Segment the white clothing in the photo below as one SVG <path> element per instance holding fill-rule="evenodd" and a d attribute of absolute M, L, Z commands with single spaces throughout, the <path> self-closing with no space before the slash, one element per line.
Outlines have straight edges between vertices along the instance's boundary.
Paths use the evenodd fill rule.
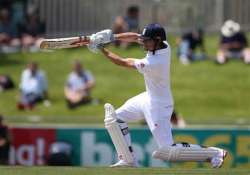
<path fill-rule="evenodd" d="M 155 51 L 155 54 L 151 53 L 153 52 L 148 52 L 145 58 L 140 60 L 139 59 L 135 61 L 135 65 L 138 71 L 143 74 L 145 82 L 146 90 L 147 93 L 150 101 L 155 102 L 159 102 L 164 103 L 167 105 L 173 105 L 173 100 L 171 91 L 170 86 L 170 70 L 171 52 L 169 44 L 164 43 L 167 44 L 167 48 Z"/>
<path fill-rule="evenodd" d="M 30 70 L 29 69 L 25 69 L 27 70 L 24 70 L 21 76 L 21 80 L 20 87 L 21 91 L 26 94 L 32 93 L 34 94 L 41 95 L 41 97 L 46 90 L 47 92 L 48 84 L 47 86 L 47 81 L 45 75 L 43 71 L 38 70 L 35 75 L 32 75 Z"/>
<path fill-rule="evenodd" d="M 170 87 L 170 47 L 166 41 L 167 48 L 155 51 L 155 54 L 148 52 L 145 58 L 141 60 L 136 60 L 135 65 L 138 71 L 143 74 L 145 82 L 146 87 L 146 91 L 130 99 L 122 106 L 116 110 L 117 117 L 122 120 L 126 122 L 134 121 L 142 119 L 145 119 L 159 147 L 172 145 L 173 141 L 170 121 L 173 110 L 173 101 L 171 92 Z"/>
<path fill-rule="evenodd" d="M 143 119 L 145 119 L 157 143 L 159 147 L 172 145 L 173 143 L 172 133 L 171 128 L 170 118 L 172 114 L 173 110 L 173 106 L 168 106 L 163 103 L 155 103 L 150 101 L 147 93 L 145 92 L 144 92 L 132 98 L 125 102 L 126 103 L 116 110 L 117 119 L 118 118 L 126 122 L 137 121 Z"/>
<path fill-rule="evenodd" d="M 68 75 L 67 85 L 71 90 L 76 91 L 82 89 L 84 89 L 86 85 L 87 82 L 89 81 L 93 81 L 94 79 L 94 78 L 90 72 L 89 71 L 85 71 L 80 77 L 77 73 L 74 72 L 70 73 L 69 77 Z"/>

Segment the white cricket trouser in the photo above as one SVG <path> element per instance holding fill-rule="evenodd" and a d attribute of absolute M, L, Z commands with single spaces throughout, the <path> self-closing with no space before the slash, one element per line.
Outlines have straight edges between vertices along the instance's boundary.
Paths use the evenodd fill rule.
<path fill-rule="evenodd" d="M 170 119 L 173 111 L 173 107 L 171 104 L 170 106 L 163 103 L 158 103 L 160 102 L 155 103 L 150 101 L 146 92 L 144 92 L 132 98 L 125 102 L 126 103 L 116 110 L 116 112 L 117 118 L 122 120 L 126 122 L 137 121 L 143 119 L 145 119 L 151 131 L 153 136 L 157 143 L 159 147 L 169 146 L 173 144 L 172 132 Z"/>

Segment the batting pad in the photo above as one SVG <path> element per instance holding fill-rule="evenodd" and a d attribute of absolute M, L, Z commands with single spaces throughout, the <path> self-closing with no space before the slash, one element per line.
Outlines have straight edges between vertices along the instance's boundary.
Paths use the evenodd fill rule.
<path fill-rule="evenodd" d="M 185 161 L 192 161 L 199 162 L 210 161 L 212 157 L 213 157 L 218 154 L 219 151 L 218 148 L 212 147 L 202 147 L 198 145 L 192 145 L 184 146 L 180 144 L 175 144 L 175 146 L 173 146 L 163 147 L 153 152 L 152 156 L 156 159 L 159 159 L 168 161 L 172 162 Z"/>
<path fill-rule="evenodd" d="M 112 105 L 110 104 L 105 104 L 105 121 L 104 119 L 105 124 L 105 128 L 107 129 L 110 136 L 118 154 L 119 158 L 127 162 L 128 163 L 133 163 L 134 160 L 133 159 L 132 153 L 130 152 L 129 147 L 123 135 L 116 118 L 114 109 Z"/>

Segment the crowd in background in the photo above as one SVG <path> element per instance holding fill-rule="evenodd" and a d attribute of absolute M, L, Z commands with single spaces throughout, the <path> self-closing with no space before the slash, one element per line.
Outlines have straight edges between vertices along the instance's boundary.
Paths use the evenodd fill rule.
<path fill-rule="evenodd" d="M 236 22 L 232 20 L 226 20 L 221 28 L 220 40 L 219 42 L 217 54 L 215 59 L 216 63 L 220 64 L 224 64 L 230 59 L 240 59 L 246 64 L 250 64 L 250 48 L 248 48 L 248 43 L 246 34 L 241 30 L 240 25 Z M 186 33 L 177 41 L 178 49 L 178 55 L 179 59 L 182 64 L 187 65 L 194 61 L 198 60 L 202 60 L 207 58 L 207 54 L 205 48 L 203 31 L 200 29 L 194 29 L 193 31 Z"/>
<path fill-rule="evenodd" d="M 21 74 L 19 87 L 20 91 L 19 100 L 17 103 L 17 108 L 20 110 L 33 110 L 37 103 L 43 102 L 45 106 L 50 106 L 51 104 L 49 100 L 48 89 L 48 85 L 46 75 L 44 71 L 40 69 L 38 63 L 34 62 L 30 62 Z M 95 80 L 93 74 L 89 70 L 85 70 L 83 66 L 79 61 L 75 61 L 72 71 L 69 75 L 67 79 L 65 84 L 64 91 L 66 103 L 69 109 L 73 109 L 80 106 L 86 104 L 93 102 L 95 104 L 99 102 L 91 97 L 91 91 L 95 85 Z M 13 80 L 8 76 L 4 75 L 0 75 L 0 90 L 3 91 L 11 89 L 15 87 Z"/>
<path fill-rule="evenodd" d="M 44 36 L 45 30 L 45 23 L 41 22 L 38 15 L 38 7 L 24 3 L 17 1 L 17 2 L 9 0 L 0 1 L 0 52 L 5 53 L 9 53 L 21 51 L 29 51 L 34 52 L 39 50 L 38 43 L 39 39 Z"/>
<path fill-rule="evenodd" d="M 51 105 L 49 98 L 49 88 L 47 80 L 46 73 L 41 69 L 39 67 L 38 63 L 34 62 L 29 62 L 21 74 L 19 88 L 19 99 L 17 103 L 17 108 L 22 111 L 27 110 L 34 110 L 36 105 L 39 103 L 43 103 L 47 107 Z M 72 67 L 72 72 L 68 76 L 65 81 L 64 90 L 65 97 L 65 102 L 69 109 L 74 109 L 83 105 L 91 103 L 96 105 L 97 101 L 91 97 L 91 92 L 95 85 L 95 81 L 94 77 L 90 71 L 85 69 L 83 65 L 79 61 L 75 61 Z M 48 165 L 71 165 L 70 158 L 70 146 L 65 143 L 55 142 L 51 146 L 47 160 Z M 7 126 L 3 121 L 4 119 L 0 113 L 0 165 L 8 165 L 10 145 L 11 141 L 10 134 L 9 130 Z M 4 75 L 0 75 L 0 89 L 2 92 L 11 89 L 15 88 L 15 84 L 12 79 L 8 76 Z"/>
<path fill-rule="evenodd" d="M 0 1 L 0 53 L 7 53 L 19 51 L 29 51 L 33 52 L 39 50 L 38 43 L 45 33 L 45 23 L 41 22 L 39 18 L 39 12 L 37 7 L 33 5 L 16 1 L 8 0 Z M 221 28 L 220 39 L 216 56 L 213 60 L 219 64 L 224 64 L 231 58 L 238 59 L 242 59 L 244 63 L 249 64 L 250 62 L 250 50 L 248 47 L 248 43 L 246 35 L 241 29 L 240 24 L 232 20 L 227 20 Z M 204 32 L 202 28 L 194 28 L 193 30 L 184 33 L 181 37 L 177 39 L 177 56 L 182 64 L 187 65 L 197 60 L 203 60 L 209 57 L 205 47 Z M 140 32 L 139 22 L 140 10 L 138 6 L 134 5 L 127 8 L 125 16 L 117 16 L 114 20 L 112 28 L 114 33 L 131 32 Z M 127 48 L 130 44 L 126 42 L 120 42 L 116 41 L 114 44 L 123 48 Z"/>
<path fill-rule="evenodd" d="M 250 64 L 250 50 L 248 47 L 248 43 L 246 34 L 241 30 L 240 24 L 232 20 L 226 20 L 222 26 L 221 25 L 220 39 L 216 56 L 213 60 L 218 64 L 224 64 L 230 59 L 241 59 L 246 64 Z M 195 28 L 192 30 L 184 33 L 181 37 L 177 39 L 177 55 L 179 59 L 182 64 L 187 65 L 195 61 L 200 60 L 204 60 L 210 57 L 206 51 L 204 37 L 204 32 L 202 28 Z M 132 6 L 128 8 L 125 16 L 118 16 L 115 20 L 112 28 L 114 33 L 131 32 L 140 32 L 139 23 L 139 18 L 140 12 L 138 6 Z M 115 45 L 120 46 L 124 48 L 128 47 L 129 43 L 123 42 L 116 42 Z"/>

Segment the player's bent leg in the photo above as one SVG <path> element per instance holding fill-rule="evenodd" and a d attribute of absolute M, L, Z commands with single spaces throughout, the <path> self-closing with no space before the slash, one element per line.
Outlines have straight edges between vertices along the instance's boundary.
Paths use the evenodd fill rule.
<path fill-rule="evenodd" d="M 163 147 L 172 145 L 174 143 L 172 135 L 172 131 L 171 124 L 170 120 L 166 117 L 167 118 L 163 120 L 159 120 L 156 122 L 154 122 L 154 126 L 153 127 L 151 123 L 150 129 L 153 136 L 157 143 L 158 147 Z"/>
<path fill-rule="evenodd" d="M 127 124 L 123 121 L 117 118 L 114 107 L 110 104 L 105 104 L 104 109 L 105 107 L 105 121 L 104 119 L 106 129 L 107 129 L 109 134 L 116 149 L 118 156 L 119 161 L 115 164 L 110 166 L 113 167 L 138 167 L 137 162 L 133 154 L 133 150 L 131 145 L 131 141 L 129 133 Z"/>
<path fill-rule="evenodd" d="M 155 158 L 172 162 L 184 161 L 188 161 L 203 162 L 207 161 L 211 162 L 212 167 L 215 168 L 220 168 L 222 165 L 225 158 L 228 152 L 224 150 L 219 148 L 213 147 L 206 147 L 198 145 L 191 144 L 185 143 L 177 143 L 179 144 L 174 144 L 171 146 L 162 147 L 155 151 L 154 151 L 152 156 Z"/>

